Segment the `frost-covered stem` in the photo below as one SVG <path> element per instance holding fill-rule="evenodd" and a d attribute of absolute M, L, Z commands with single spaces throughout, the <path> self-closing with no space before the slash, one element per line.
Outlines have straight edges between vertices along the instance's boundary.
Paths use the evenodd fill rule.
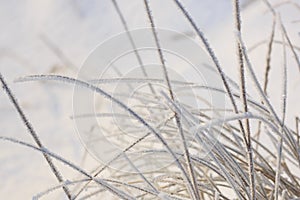
<path fill-rule="evenodd" d="M 243 104 L 243 110 L 244 112 L 248 112 L 248 107 L 247 103 L 246 90 L 245 79 L 244 64 L 242 50 L 240 45 L 238 41 L 237 42 L 237 54 L 239 67 L 240 83 L 240 97 L 241 101 Z M 239 1 L 237 0 L 233 0 L 234 16 L 236 29 L 240 34 L 241 32 L 241 27 L 240 10 Z M 243 135 L 245 145 L 248 147 L 248 144 L 250 140 L 250 133 L 249 124 L 249 120 L 245 119 L 246 129 L 244 133 L 242 133 Z"/>
<path fill-rule="evenodd" d="M 176 124 L 178 128 L 181 139 L 183 144 L 185 155 L 186 163 L 187 164 L 190 177 L 192 180 L 192 184 L 190 184 L 190 181 L 188 177 L 186 177 L 189 184 L 187 185 L 192 188 L 190 188 L 192 196 L 197 200 L 199 200 L 200 199 L 197 182 L 191 160 L 190 155 L 186 141 L 183 131 L 183 128 L 178 114 L 177 111 L 174 111 L 175 116 Z M 164 57 L 156 30 L 155 24 L 154 21 L 149 4 L 148 0 L 144 0 L 144 2 L 149 21 L 150 21 L 151 27 L 155 41 L 156 46 L 159 54 L 160 61 L 162 65 L 164 77 L 168 88 L 169 94 L 173 102 L 174 100 L 174 96 L 168 73 L 166 66 L 166 62 Z"/>
<path fill-rule="evenodd" d="M 263 90 L 266 96 L 268 96 L 267 88 L 268 86 L 269 78 L 269 74 L 271 67 L 271 57 L 273 49 L 274 39 L 275 34 L 276 20 L 276 16 L 273 16 L 272 30 L 270 36 L 270 38 L 268 42 L 268 49 L 266 59 L 266 67 L 264 77 L 264 85 Z M 258 123 L 257 138 L 256 136 L 257 140 L 259 140 L 261 131 L 261 125 L 262 125 L 260 121 Z M 255 148 L 257 151 L 258 145 L 258 144 L 257 143 Z M 262 100 L 262 104 L 264 103 Z"/>
<path fill-rule="evenodd" d="M 286 49 L 285 45 L 282 45 L 283 49 L 283 80 L 282 103 L 282 130 L 283 128 L 285 123 L 287 102 L 287 56 Z M 282 33 L 282 37 L 283 43 L 285 42 L 284 33 L 285 32 L 281 19 L 280 14 L 279 16 L 279 20 L 281 25 Z"/>
<path fill-rule="evenodd" d="M 149 77 L 144 64 L 141 57 L 139 52 L 138 51 L 135 43 L 131 33 L 130 33 L 128 25 L 124 16 L 116 0 L 112 0 L 112 2 L 117 13 L 126 32 L 128 38 L 133 49 L 135 55 L 140 66 L 142 70 L 142 72 L 145 77 Z M 154 94 L 156 93 L 151 83 L 148 83 L 150 89 L 153 95 Z"/>
<path fill-rule="evenodd" d="M 78 183 L 82 183 L 91 180 L 87 178 L 84 179 L 73 181 L 66 180 L 65 182 L 62 182 L 57 185 L 53 187 L 49 188 L 48 189 L 33 196 L 32 200 L 37 200 L 50 193 L 53 192 L 58 189 L 64 187 L 62 186 L 73 185 Z"/>
<path fill-rule="evenodd" d="M 115 156 L 115 157 L 108 161 L 108 163 L 106 165 L 99 169 L 94 170 L 95 172 L 93 176 L 93 177 L 97 177 L 98 176 L 109 166 L 120 157 L 125 153 L 127 152 L 135 146 L 146 138 L 152 133 L 150 132 L 149 132 L 143 136 L 142 137 L 138 139 L 127 147 L 121 152 Z M 84 190 L 89 185 L 92 180 L 90 180 L 78 191 L 76 195 L 74 195 L 72 200 L 76 199 Z M 166 125 L 166 124 L 173 119 L 173 116 L 169 118 L 164 122 L 162 123 L 156 128 L 160 128 L 162 125 Z"/>
<path fill-rule="evenodd" d="M 100 169 L 98 168 L 95 170 L 93 170 L 97 172 L 92 176 L 95 178 L 107 168 L 111 164 L 128 151 L 137 144 L 146 138 L 152 133 L 150 132 L 149 132 L 142 137 L 137 140 L 118 154 L 113 158 L 110 160 L 109 160 L 107 164 L 101 168 Z M 82 188 L 80 188 L 78 192 L 73 196 L 72 200 L 78 199 L 77 198 L 87 187 L 92 181 L 92 179 L 86 183 Z"/>
<path fill-rule="evenodd" d="M 281 164 L 282 154 L 283 142 L 282 137 L 280 137 L 278 143 L 277 154 L 276 171 L 275 179 L 274 190 L 274 199 L 277 200 L 278 200 L 279 192 L 280 178 Z"/>
<path fill-rule="evenodd" d="M 250 126 L 248 117 L 245 120 L 246 131 L 245 129 L 244 141 L 247 149 L 248 159 L 248 170 L 250 182 L 250 190 L 251 200 L 255 200 L 256 198 L 255 176 L 252 145 L 251 138 Z M 240 94 L 241 100 L 243 104 L 243 109 L 246 114 L 248 111 L 248 109 L 246 91 L 245 75 L 244 66 L 243 55 L 241 46 L 238 40 L 237 41 L 237 53 L 240 69 Z M 241 24 L 240 9 L 239 0 L 233 0 L 233 5 L 234 13 L 235 25 L 237 30 L 241 35 Z"/>
<path fill-rule="evenodd" d="M 245 44 L 244 43 L 240 34 L 238 32 L 236 36 L 237 37 L 241 46 L 242 50 L 245 60 L 247 68 L 257 90 L 267 107 L 271 114 L 274 116 L 276 123 L 281 124 L 281 122 L 278 116 L 270 102 L 266 95 L 265 95 L 261 86 L 256 76 L 249 58 L 247 53 Z"/>
<path fill-rule="evenodd" d="M 298 66 L 299 72 L 300 70 L 300 59 L 296 52 L 294 47 L 289 37 L 285 28 L 285 27 L 281 21 L 280 24 L 280 25 L 284 35 L 287 41 L 287 43 L 289 46 L 294 56 L 296 62 Z M 273 16 L 276 16 L 277 14 L 274 8 L 268 0 L 263 0 L 266 5 L 267 5 L 271 12 L 272 12 Z M 284 42 L 283 44 L 285 44 Z"/>
<path fill-rule="evenodd" d="M 271 67 L 271 56 L 273 47 L 275 32 L 276 21 L 276 17 L 274 15 L 273 20 L 272 29 L 269 42 L 268 43 L 268 50 L 266 58 L 266 68 L 264 78 L 264 91 L 267 96 L 267 89 L 269 78 L 269 74 Z"/>
<path fill-rule="evenodd" d="M 40 148 L 44 148 L 44 146 L 42 143 L 33 127 L 27 118 L 25 114 L 17 101 L 17 100 L 8 86 L 1 73 L 0 74 L 0 82 L 2 83 L 2 87 L 8 96 L 11 102 L 17 111 L 17 112 L 21 118 L 22 121 L 35 142 Z M 60 183 L 63 182 L 64 182 L 64 180 L 61 174 L 54 164 L 52 160 L 47 154 L 43 153 L 43 155 L 51 169 L 57 179 Z M 72 199 L 71 194 L 67 186 L 63 186 L 63 189 L 68 199 Z"/>
<path fill-rule="evenodd" d="M 126 200 L 134 200 L 134 198 L 129 195 L 118 189 L 112 185 L 108 184 L 105 180 L 101 179 L 96 179 L 87 172 L 74 164 L 73 163 L 54 153 L 45 148 L 41 148 L 19 140 L 13 138 L 5 137 L 0 136 L 0 140 L 8 141 L 13 143 L 21 145 L 43 153 L 44 154 L 45 154 L 49 157 L 51 157 L 65 164 L 71 168 L 96 182 L 98 184 L 105 188 L 107 190 L 114 194 L 120 198 Z"/>
<path fill-rule="evenodd" d="M 238 109 L 232 94 L 232 92 L 226 79 L 226 76 L 215 54 L 208 41 L 201 30 L 198 27 L 192 18 L 184 7 L 180 2 L 179 0 L 173 0 L 182 12 L 183 14 L 187 19 L 201 40 L 210 56 L 216 67 L 218 72 L 219 73 L 221 77 L 227 93 L 228 93 L 230 99 L 233 106 L 235 112 L 238 113 Z"/>
<path fill-rule="evenodd" d="M 188 12 L 179 0 L 173 0 L 178 7 L 191 25 L 198 36 L 201 40 L 209 55 L 216 67 L 219 74 L 221 78 L 227 94 L 228 94 L 230 100 L 233 107 L 235 113 L 237 114 L 239 113 L 238 108 L 234 99 L 234 96 L 226 78 L 226 76 L 214 52 L 210 45 L 210 44 L 206 38 L 203 33 L 196 24 Z M 241 120 L 238 120 L 239 128 L 242 134 L 244 135 L 245 133 L 245 131 Z"/>
<path fill-rule="evenodd" d="M 296 126 L 296 132 L 297 136 L 296 134 L 297 138 L 296 144 L 297 146 L 297 154 L 299 168 L 300 166 L 300 145 L 299 141 L 300 142 L 299 127 L 300 120 L 298 116 L 295 118 Z"/>
<path fill-rule="evenodd" d="M 281 21 L 280 24 L 284 35 L 291 50 L 294 56 L 296 62 L 298 66 L 299 71 L 300 73 L 300 59 L 294 48 L 294 47 L 289 37 L 285 27 Z"/>
<path fill-rule="evenodd" d="M 278 147 L 277 152 L 277 157 L 275 183 L 274 196 L 275 200 L 278 200 L 279 194 L 280 179 L 281 169 L 282 152 L 283 146 L 283 130 L 285 121 L 286 113 L 286 108 L 287 88 L 287 64 L 286 53 L 286 49 L 285 45 L 282 45 L 283 49 L 283 83 L 282 102 L 282 118 L 281 131 L 281 135 L 279 135 Z M 282 37 L 282 42 L 285 43 L 285 39 L 284 36 L 285 36 L 284 32 L 280 15 L 278 15 L 279 21 L 281 25 Z"/>
<path fill-rule="evenodd" d="M 297 145 L 299 145 L 299 139 L 300 137 L 299 132 L 299 128 L 300 118 L 297 116 L 295 119 L 296 124 L 296 128 L 297 140 Z"/>
<path fill-rule="evenodd" d="M 157 189 L 155 187 L 144 175 L 136 166 L 130 159 L 126 154 L 127 153 L 123 153 L 123 155 L 133 169 L 134 171 L 135 169 L 136 173 L 138 173 L 141 178 L 151 187 L 153 191 L 157 194 L 159 193 Z"/>

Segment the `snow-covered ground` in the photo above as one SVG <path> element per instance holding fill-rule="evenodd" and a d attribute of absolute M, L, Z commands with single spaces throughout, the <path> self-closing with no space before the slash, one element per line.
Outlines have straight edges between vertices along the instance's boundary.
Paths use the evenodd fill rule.
<path fill-rule="evenodd" d="M 39 1 L 33 0 L 13 1 L 0 1 L 0 25 L 2 29 L 0 36 L 0 71 L 7 81 L 30 121 L 46 147 L 88 170 L 97 165 L 97 161 L 91 156 L 87 156 L 87 160 L 81 163 L 84 153 L 84 148 L 80 141 L 73 122 L 70 118 L 72 114 L 73 87 L 63 84 L 38 82 L 22 83 L 13 83 L 14 79 L 26 75 L 55 73 L 77 77 L 77 71 L 93 49 L 98 45 L 110 37 L 124 31 L 112 4 L 109 0 L 90 0 L 86 1 L 72 0 L 57 1 L 47 0 Z M 0 141 L 0 199 L 27 199 L 57 183 L 55 179 L 41 154 L 17 145 Z M 226 0 L 188 0 L 183 2 L 211 43 L 225 70 L 233 79 L 237 80 L 238 74 L 236 65 L 234 36 L 231 15 L 231 2 Z M 258 42 L 268 39 L 271 31 L 272 18 L 265 5 L 260 1 L 256 1 L 243 10 L 243 31 L 247 46 L 251 47 Z M 152 8 L 158 27 L 183 32 L 193 37 L 190 26 L 172 2 L 173 1 L 151 1 Z M 32 139 L 3 91 L 0 94 L 0 135 L 12 137 L 32 143 Z M 300 92 L 300 74 L 295 62 L 289 59 L 288 74 L 289 81 L 288 94 L 288 109 L 287 123 L 294 127 L 294 119 L 300 112 L 299 96 Z M 142 1 L 135 0 L 119 1 L 130 29 L 149 27 Z M 299 27 L 300 11 L 295 6 L 288 4 L 278 8 L 281 12 L 284 23 L 292 40 L 295 45 L 300 45 Z M 279 111 L 280 107 L 281 83 L 281 65 L 282 61 L 280 57 L 273 59 L 274 63 L 278 62 L 278 68 L 271 69 L 271 73 L 269 93 L 272 102 Z M 259 48 L 250 55 L 258 76 L 262 80 L 265 68 L 265 62 L 266 48 Z M 79 175 L 62 164 L 55 162 L 61 169 L 65 178 L 70 180 Z M 44 199 L 63 199 L 64 195 L 60 191 L 49 195 Z M 281 38 L 280 34 L 276 34 L 276 38 Z M 279 45 L 277 53 L 281 53 Z M 293 57 L 289 51 L 289 57 Z"/>

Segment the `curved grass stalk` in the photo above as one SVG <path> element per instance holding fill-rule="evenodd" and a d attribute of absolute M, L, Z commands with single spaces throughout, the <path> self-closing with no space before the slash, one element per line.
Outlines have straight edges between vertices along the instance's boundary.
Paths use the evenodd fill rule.
<path fill-rule="evenodd" d="M 291 0 L 285 0 L 285 1 L 277 3 L 277 4 L 272 7 L 277 8 L 285 5 L 289 5 L 290 4 L 291 5 L 300 11 L 300 4 L 298 4 Z"/>
<path fill-rule="evenodd" d="M 174 2 L 182 12 L 183 14 L 191 25 L 201 40 L 205 47 L 208 53 L 216 67 L 219 74 L 221 78 L 227 93 L 233 106 L 235 112 L 238 113 L 238 109 L 234 99 L 232 93 L 231 89 L 226 78 L 227 77 L 224 72 L 213 50 L 210 45 L 210 44 L 206 38 L 203 33 L 200 29 L 196 24 L 188 12 L 180 2 L 179 0 L 173 0 Z M 244 131 L 244 129 L 242 128 L 241 129 L 243 133 Z M 241 128 L 242 126 L 242 123 L 240 123 Z"/>
<path fill-rule="evenodd" d="M 236 83 L 233 79 L 228 76 L 229 75 L 224 74 L 225 77 L 229 84 L 230 83 L 235 89 L 239 89 L 239 87 L 238 83 Z M 217 74 L 218 74 L 218 72 L 214 67 L 207 64 L 203 63 L 203 66 L 210 70 L 211 71 Z"/>
<path fill-rule="evenodd" d="M 117 180 L 107 179 L 103 179 L 108 182 L 114 183 L 125 186 L 129 188 L 133 188 L 141 191 L 147 193 L 145 194 L 150 194 L 154 196 L 159 197 L 159 193 L 157 192 L 155 192 L 151 190 L 143 188 L 133 185 L 123 182 Z"/>
<path fill-rule="evenodd" d="M 141 66 L 142 72 L 145 77 L 148 77 L 148 74 L 145 68 L 144 64 L 140 55 L 137 49 L 136 45 L 132 36 L 129 30 L 129 28 L 125 18 L 117 2 L 117 0 L 112 0 L 112 2 L 117 13 L 119 17 L 126 32 L 126 34 L 128 38 L 133 49 L 135 55 L 140 66 Z M 148 83 L 150 89 L 153 95 L 154 94 L 156 93 L 151 83 Z"/>
<path fill-rule="evenodd" d="M 65 186 L 73 185 L 79 183 L 85 182 L 91 180 L 89 179 L 80 179 L 82 180 L 71 181 L 67 181 L 69 180 L 62 182 L 61 183 L 46 190 L 37 194 L 31 199 L 36 200 L 37 200 L 50 193 Z"/>
<path fill-rule="evenodd" d="M 94 79 L 89 81 L 90 83 L 97 84 L 105 84 L 122 82 L 135 83 L 161 83 L 165 82 L 165 80 L 156 78 L 125 78 L 121 77 L 123 78 L 119 78 L 103 79 Z M 174 80 L 175 81 L 171 80 L 170 79 L 170 83 L 174 84 L 185 85 L 192 85 L 195 83 L 189 82 L 180 81 Z"/>
<path fill-rule="evenodd" d="M 8 86 L 1 73 L 0 74 L 0 81 L 4 90 L 7 94 L 11 102 L 15 108 L 22 121 L 26 127 L 29 133 L 35 142 L 40 148 L 44 148 L 44 146 L 39 138 L 39 137 L 31 124 L 27 118 L 25 114 L 20 106 L 17 101 L 12 92 Z M 43 154 L 43 155 L 51 169 L 53 173 L 58 181 L 59 182 L 64 182 L 64 180 L 61 174 L 57 168 L 54 164 L 52 160 L 47 154 Z M 65 185 L 63 188 L 63 189 L 68 199 L 71 199 L 71 194 L 69 190 Z"/>
<path fill-rule="evenodd" d="M 0 140 L 8 141 L 10 142 L 24 146 L 40 152 L 49 156 L 63 163 L 82 174 L 87 177 L 91 179 L 114 194 L 122 199 L 129 200 L 134 200 L 134 198 L 120 190 L 109 184 L 105 181 L 101 179 L 96 179 L 87 172 L 82 169 L 69 161 L 68 161 L 60 156 L 44 148 L 36 147 L 32 145 L 22 141 L 12 138 L 0 136 Z"/>
<path fill-rule="evenodd" d="M 258 111 L 263 111 L 261 112 L 268 116 L 269 112 L 267 108 L 265 108 L 265 106 L 260 104 L 260 103 L 257 102 L 252 99 L 248 98 L 247 100 L 250 106 L 251 104 L 255 110 L 256 109 Z M 222 90 L 222 89 L 209 86 L 199 85 L 191 85 L 193 86 L 188 86 L 190 87 L 204 89 L 211 90 L 217 92 L 226 93 L 226 91 Z M 232 93 L 233 97 L 239 99 L 240 99 L 240 95 L 236 93 Z M 186 88 L 184 87 L 180 87 L 179 89 L 178 87 L 176 91 L 181 91 L 179 90 Z M 236 114 L 238 114 L 237 112 Z"/>
<path fill-rule="evenodd" d="M 281 20 L 280 25 L 284 35 L 291 50 L 294 56 L 296 64 L 297 64 L 299 71 L 300 73 L 300 59 L 294 48 L 294 47 L 289 37 L 285 27 L 282 22 Z"/>
<path fill-rule="evenodd" d="M 255 44 L 249 47 L 248 52 L 249 53 L 253 52 L 255 50 L 259 47 L 265 44 L 268 44 L 269 42 L 269 40 L 263 40 L 259 42 L 258 42 Z M 282 43 L 282 41 L 274 39 L 274 44 L 281 45 L 289 46 L 290 45 L 286 43 Z M 293 44 L 293 48 L 299 52 L 300 51 L 300 47 Z"/>

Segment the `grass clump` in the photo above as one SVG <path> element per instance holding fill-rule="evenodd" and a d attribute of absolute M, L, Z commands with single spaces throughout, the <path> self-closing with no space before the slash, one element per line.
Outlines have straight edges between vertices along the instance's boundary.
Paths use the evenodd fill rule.
<path fill-rule="evenodd" d="M 132 134 L 139 133 L 134 140 L 124 141 L 126 147 L 113 157 L 105 165 L 101 164 L 96 169 L 89 171 L 82 168 L 47 149 L 42 143 L 1 74 L 0 79 L 2 86 L 21 118 L 34 141 L 35 145 L 24 142 L 14 138 L 0 137 L 1 140 L 10 142 L 28 147 L 42 153 L 59 183 L 55 186 L 48 189 L 36 195 L 33 199 L 39 199 L 61 188 L 68 199 L 102 199 L 109 193 L 116 199 L 249 199 L 298 199 L 300 195 L 300 171 L 299 116 L 295 116 L 296 122 L 296 129 L 286 126 L 288 96 L 287 90 L 288 84 L 288 60 L 293 59 L 300 70 L 299 50 L 291 40 L 279 13 L 276 9 L 282 4 L 273 5 L 267 0 L 262 0 L 273 16 L 272 29 L 269 38 L 258 45 L 265 45 L 267 49 L 263 84 L 260 83 L 248 52 L 254 51 L 257 46 L 248 51 L 244 39 L 239 0 L 232 1 L 236 48 L 239 73 L 239 82 L 235 81 L 227 75 L 207 39 L 196 23 L 180 1 L 172 0 L 202 43 L 214 66 L 208 66 L 221 80 L 224 88 L 215 88 L 191 82 L 180 81 L 172 78 L 167 66 L 167 62 L 157 30 L 155 16 L 151 10 L 151 2 L 147 0 L 143 1 L 146 13 L 155 43 L 156 52 L 160 62 L 162 78 L 156 77 L 151 77 L 130 31 L 126 20 L 116 0 L 111 0 L 119 16 L 142 72 L 142 76 L 137 78 L 116 78 L 85 81 L 75 78 L 59 75 L 33 75 L 17 79 L 17 82 L 38 81 L 56 81 L 77 86 L 95 93 L 121 109 L 120 113 L 108 113 L 100 112 L 95 116 L 101 119 L 117 117 L 121 118 L 127 131 Z M 226 112 L 226 117 L 217 117 L 212 112 L 223 112 L 225 108 L 215 108 L 204 96 L 201 100 L 206 103 L 207 107 L 199 108 L 181 102 L 179 96 L 184 94 L 187 88 L 200 88 L 206 91 L 211 91 L 226 94 L 231 106 Z M 281 111 L 277 111 L 268 96 L 267 92 L 272 64 L 274 44 L 279 44 L 282 49 L 282 84 Z M 136 96 L 132 97 L 139 104 L 132 107 L 121 100 L 122 91 L 117 91 L 113 94 L 103 89 L 105 84 L 113 84 L 115 81 L 130 87 L 135 83 L 141 82 L 147 84 L 148 92 L 137 92 Z M 79 173 L 82 177 L 77 180 L 64 180 L 62 174 L 51 160 L 56 159 Z M 123 131 L 111 129 L 102 131 L 113 140 L 124 140 Z M 254 97 L 249 91 L 248 81 L 252 82 L 259 97 Z M 164 92 L 156 88 L 155 83 L 163 84 L 168 88 Z M 90 118 L 93 114 L 87 113 L 73 118 Z M 116 164 L 125 170 L 116 170 L 109 167 Z M 158 168 L 150 170 L 145 170 L 150 164 Z M 161 167 L 158 162 L 165 159 L 166 165 Z M 275 34 L 281 34 L 281 40 L 275 40 Z M 268 139 L 269 143 L 265 143 L 261 136 Z M 152 113 L 152 118 L 144 113 Z M 292 57 L 288 56 L 288 51 L 292 53 Z M 157 160 L 145 159 L 151 157 Z M 76 186 L 71 191 L 71 186 Z M 284 1 L 288 3 L 293 1 Z"/>

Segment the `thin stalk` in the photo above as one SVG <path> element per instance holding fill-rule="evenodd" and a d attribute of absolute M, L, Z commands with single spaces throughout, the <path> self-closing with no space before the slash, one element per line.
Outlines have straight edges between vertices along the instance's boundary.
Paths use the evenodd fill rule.
<path fill-rule="evenodd" d="M 286 48 L 284 44 L 283 47 L 283 83 L 282 102 L 282 118 L 281 131 L 281 135 L 279 136 L 277 161 L 276 166 L 275 186 L 274 190 L 274 194 L 275 200 L 278 200 L 279 194 L 280 179 L 281 169 L 282 152 L 283 146 L 283 137 L 282 139 L 283 130 L 286 114 L 286 108 L 287 88 L 287 65 L 286 52 Z M 282 35 L 282 39 L 283 43 L 285 42 L 284 33 L 284 32 L 280 15 L 279 14 L 279 19 L 281 26 Z"/>
<path fill-rule="evenodd" d="M 300 120 L 299 117 L 297 117 L 295 118 L 296 122 L 296 130 L 297 144 L 296 143 L 297 147 L 297 152 L 300 152 L 300 145 L 299 141 L 300 142 L 299 127 Z M 297 154 L 298 162 L 299 168 L 300 166 L 300 153 Z"/>
<path fill-rule="evenodd" d="M 269 42 L 269 40 L 263 40 L 259 42 L 258 42 L 250 47 L 249 46 L 248 52 L 250 53 L 259 47 Z M 280 45 L 284 45 L 289 46 L 289 44 L 285 43 L 283 44 L 281 41 L 274 39 L 274 44 Z M 300 51 L 300 47 L 295 45 L 293 45 L 293 48 L 299 52 Z"/>
<path fill-rule="evenodd" d="M 292 43 L 289 37 L 285 27 L 282 22 L 281 20 L 280 25 L 284 35 L 291 50 L 294 56 L 296 63 L 298 67 L 300 73 L 300 59 L 294 48 Z"/>
<path fill-rule="evenodd" d="M 150 135 L 150 133 L 145 134 L 143 137 L 140 138 L 128 147 L 122 151 L 122 152 L 117 155 L 112 159 L 103 167 L 102 167 L 99 171 L 97 167 L 97 172 L 92 176 L 95 178 L 102 172 L 111 164 L 120 157 L 121 157 L 122 154 L 125 153 L 138 143 L 140 142 Z M 90 179 L 83 187 L 79 189 L 79 190 L 74 196 L 72 199 L 73 200 L 77 199 L 77 198 L 87 187 L 92 181 L 92 179 Z M 94 171 L 96 171 L 95 169 Z"/>
<path fill-rule="evenodd" d="M 245 142 L 244 140 L 247 149 L 248 157 L 248 170 L 250 182 L 250 188 L 251 200 L 256 200 L 255 176 L 254 163 L 253 158 L 253 154 L 250 128 L 249 119 L 246 118 L 245 121 L 246 128 L 245 135 L 244 134 Z M 243 104 L 243 109 L 246 114 L 248 111 L 248 107 L 247 102 L 245 76 L 244 65 L 242 49 L 240 44 L 237 40 L 237 45 L 238 57 L 240 69 L 240 94 L 241 100 Z M 233 0 L 234 14 L 235 22 L 237 31 L 241 34 L 241 24 L 240 9 L 239 0 Z"/>
<path fill-rule="evenodd" d="M 268 49 L 266 59 L 266 65 L 264 79 L 264 89 L 263 89 L 266 96 L 268 96 L 267 90 L 269 79 L 269 74 L 271 67 L 271 57 L 273 48 L 275 32 L 276 22 L 276 18 L 277 17 L 273 16 L 273 20 L 272 29 L 270 36 L 270 38 L 268 44 Z M 257 136 L 257 140 L 259 140 L 261 131 L 261 123 L 259 120 L 258 124 L 258 128 L 256 138 Z M 259 146 L 256 146 L 256 150 L 258 147 Z M 263 100 L 262 103 L 263 105 Z"/>
<path fill-rule="evenodd" d="M 296 62 L 298 66 L 299 71 L 300 73 L 300 60 L 291 41 L 288 35 L 285 27 L 282 22 L 281 20 L 280 24 L 282 31 L 287 41 L 287 43 L 289 46 L 294 56 Z M 276 15 L 277 17 L 277 14 L 274 8 L 276 6 L 272 6 L 270 2 L 267 0 L 263 0 L 266 5 L 267 5 L 269 9 L 275 17 Z M 283 44 L 285 44 L 284 42 Z"/>
<path fill-rule="evenodd" d="M 159 54 L 160 61 L 162 65 L 164 77 L 168 88 L 169 94 L 173 102 L 174 100 L 174 96 L 173 92 L 168 73 L 164 56 L 161 47 L 155 25 L 153 17 L 151 12 L 150 7 L 148 0 L 144 0 L 144 2 L 149 21 L 150 21 L 151 27 L 155 41 L 156 46 Z M 179 132 L 183 145 L 185 154 L 186 164 L 187 164 L 190 177 L 192 180 L 191 191 L 193 191 L 194 198 L 197 200 L 200 199 L 197 182 L 196 180 L 195 173 L 193 168 L 187 143 L 184 135 L 182 126 L 178 113 L 175 111 L 174 113 L 176 122 Z M 189 184 L 191 182 L 190 181 L 188 177 L 187 178 Z"/>
<path fill-rule="evenodd" d="M 271 67 L 271 58 L 273 47 L 275 33 L 276 21 L 276 17 L 274 16 L 273 18 L 272 29 L 270 37 L 268 44 L 268 49 L 266 59 L 266 65 L 264 79 L 264 91 L 267 96 L 267 88 L 269 80 L 269 74 Z"/>
<path fill-rule="evenodd" d="M 245 44 L 244 43 L 240 34 L 238 33 L 237 32 L 237 37 L 242 49 L 243 54 L 245 59 L 247 68 L 256 88 L 261 96 L 264 102 L 275 119 L 275 121 L 279 124 L 281 124 L 281 122 L 279 118 L 272 105 L 267 97 L 264 93 L 262 88 L 256 76 L 249 58 L 247 53 Z"/>
<path fill-rule="evenodd" d="M 132 36 L 129 30 L 129 28 L 125 18 L 116 0 L 112 0 L 112 2 L 117 13 L 119 17 L 126 32 L 128 38 L 133 49 L 135 55 L 140 66 L 142 70 L 142 72 L 145 77 L 149 77 L 147 72 L 145 68 L 145 66 L 139 53 L 137 49 L 136 45 Z M 156 93 L 151 83 L 148 83 L 150 89 L 153 95 L 154 94 Z"/>
<path fill-rule="evenodd" d="M 58 189 L 62 188 L 64 186 L 73 185 L 78 183 L 82 183 L 91 180 L 87 178 L 85 179 L 78 180 L 72 181 L 68 181 L 68 180 L 64 182 L 61 182 L 61 183 L 50 188 L 48 188 L 48 189 L 33 196 L 32 200 L 37 200 L 50 193 L 53 192 Z"/>
<path fill-rule="evenodd" d="M 144 175 L 136 166 L 130 159 L 126 154 L 127 153 L 123 153 L 123 155 L 130 165 L 139 175 L 152 189 L 155 193 L 155 194 L 159 195 L 157 194 L 159 193 L 155 186 L 151 183 L 150 182 Z"/>
<path fill-rule="evenodd" d="M 38 136 L 36 132 L 26 116 L 16 99 L 8 85 L 4 79 L 1 73 L 0 74 L 0 82 L 2 83 L 2 87 L 8 96 L 11 102 L 17 111 L 22 121 L 23 122 L 34 141 L 38 146 L 40 148 L 44 148 L 44 146 Z M 46 160 L 52 171 L 59 183 L 64 182 L 64 180 L 61 174 L 57 168 L 54 164 L 51 158 L 45 153 L 43 153 L 43 155 Z M 70 192 L 67 186 L 63 186 L 63 189 L 68 199 L 71 199 L 72 197 Z"/>
<path fill-rule="evenodd" d="M 48 157 L 51 157 L 65 164 L 71 168 L 96 182 L 96 183 L 100 185 L 111 192 L 111 193 L 116 195 L 117 196 L 122 199 L 129 200 L 134 200 L 134 198 L 120 190 L 109 184 L 104 180 L 102 179 L 96 179 L 89 174 L 89 173 L 77 166 L 71 162 L 52 152 L 44 148 L 37 147 L 28 143 L 12 138 L 8 137 L 4 137 L 0 136 L 0 140 L 8 141 L 23 146 L 27 147 L 40 152 L 44 154 L 47 154 Z"/>
<path fill-rule="evenodd" d="M 201 40 L 203 44 L 215 65 L 220 76 L 222 80 L 224 86 L 229 97 L 231 103 L 233 107 L 235 113 L 237 114 L 239 113 L 238 108 L 234 99 L 231 88 L 230 87 L 226 78 L 226 76 L 214 52 L 210 45 L 210 44 L 206 38 L 203 33 L 196 24 L 188 12 L 180 2 L 179 0 L 173 0 L 174 2 L 178 7 L 191 25 L 198 36 Z M 243 135 L 245 135 L 245 131 L 241 120 L 238 120 L 239 127 L 240 131 Z"/>

